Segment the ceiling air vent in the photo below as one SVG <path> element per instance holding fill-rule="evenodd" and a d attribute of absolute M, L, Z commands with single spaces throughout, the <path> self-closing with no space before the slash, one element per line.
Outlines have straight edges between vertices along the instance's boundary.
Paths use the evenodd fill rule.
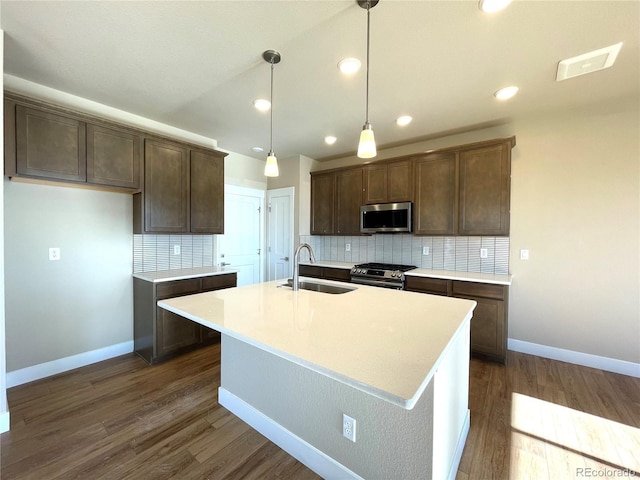
<path fill-rule="evenodd" d="M 561 61 L 559 62 L 557 72 L 556 81 L 560 81 L 601 70 L 612 66 L 622 46 L 622 42 L 617 44 L 587 53 Z"/>

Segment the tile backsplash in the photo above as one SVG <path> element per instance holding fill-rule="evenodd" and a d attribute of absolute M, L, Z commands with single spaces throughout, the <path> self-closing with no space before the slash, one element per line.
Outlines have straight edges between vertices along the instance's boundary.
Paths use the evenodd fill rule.
<path fill-rule="evenodd" d="M 317 260 L 336 261 L 354 263 L 375 262 L 414 265 L 419 268 L 478 273 L 509 274 L 509 237 L 468 237 L 416 236 L 409 234 L 377 234 L 369 236 L 300 236 L 300 242 L 310 243 Z M 487 249 L 487 258 L 480 258 L 480 248 Z M 423 247 L 429 247 L 429 255 L 423 255 Z M 303 259 L 308 260 L 308 254 L 303 250 Z M 348 243 L 350 250 L 346 250 Z"/>
<path fill-rule="evenodd" d="M 212 266 L 214 261 L 214 246 L 213 235 L 151 235 L 133 234 L 133 272 L 137 273 L 159 271 L 184 268 L 190 268 Z M 174 255 L 173 251 L 175 245 L 180 245 L 180 255 Z"/>

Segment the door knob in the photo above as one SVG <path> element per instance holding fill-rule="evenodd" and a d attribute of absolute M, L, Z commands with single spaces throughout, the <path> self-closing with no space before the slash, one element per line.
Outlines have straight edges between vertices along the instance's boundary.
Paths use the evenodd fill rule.
<path fill-rule="evenodd" d="M 231 265 L 230 263 L 222 262 L 221 261 L 220 266 L 224 267 L 225 266 Z"/>
<path fill-rule="evenodd" d="M 281 260 L 288 261 L 289 261 L 289 257 L 287 256 L 282 258 L 281 259 Z"/>

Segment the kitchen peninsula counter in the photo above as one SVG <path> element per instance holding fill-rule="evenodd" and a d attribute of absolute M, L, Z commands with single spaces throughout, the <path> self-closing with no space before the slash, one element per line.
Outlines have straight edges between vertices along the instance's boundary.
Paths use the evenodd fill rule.
<path fill-rule="evenodd" d="M 346 293 L 335 295 L 305 290 L 295 292 L 276 281 L 158 301 L 160 307 L 222 332 L 221 384 L 219 402 L 325 478 L 382 478 L 399 474 L 406 478 L 438 478 L 457 464 L 468 430 L 468 392 L 469 324 L 476 303 L 472 301 L 327 281 L 312 280 L 354 289 Z M 358 441 L 354 444 L 342 436 L 342 412 L 358 421 Z"/>

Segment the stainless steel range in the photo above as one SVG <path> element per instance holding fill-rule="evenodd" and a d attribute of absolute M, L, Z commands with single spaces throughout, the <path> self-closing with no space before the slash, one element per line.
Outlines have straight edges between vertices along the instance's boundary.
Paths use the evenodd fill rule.
<path fill-rule="evenodd" d="M 404 272 L 417 268 L 417 266 L 377 263 L 366 263 L 355 265 L 351 270 L 351 282 L 353 283 L 397 289 L 404 289 L 405 276 Z"/>

